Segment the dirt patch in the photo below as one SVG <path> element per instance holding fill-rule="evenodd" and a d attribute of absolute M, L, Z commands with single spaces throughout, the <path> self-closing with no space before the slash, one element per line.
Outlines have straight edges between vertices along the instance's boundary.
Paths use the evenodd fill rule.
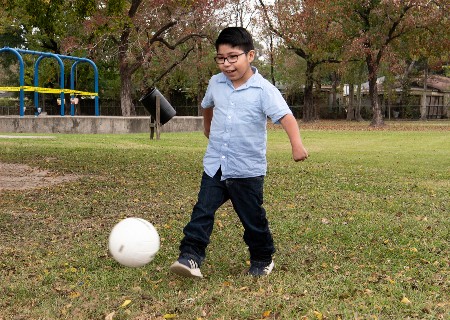
<path fill-rule="evenodd" d="M 80 177 L 76 175 L 60 175 L 50 171 L 33 168 L 27 165 L 21 164 L 9 164 L 0 162 L 0 190 L 22 190 L 38 188 L 49 186 L 66 182 L 73 181 Z"/>
<path fill-rule="evenodd" d="M 56 137 L 54 136 L 30 136 L 12 135 L 0 135 L 0 139 L 56 139 Z"/>

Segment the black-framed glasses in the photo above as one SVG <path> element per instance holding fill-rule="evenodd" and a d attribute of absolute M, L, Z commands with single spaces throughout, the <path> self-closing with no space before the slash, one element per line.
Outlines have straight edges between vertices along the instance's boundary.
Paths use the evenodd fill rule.
<path fill-rule="evenodd" d="M 215 62 L 218 64 L 224 64 L 226 59 L 229 63 L 236 63 L 241 55 L 247 54 L 247 52 L 245 52 L 235 55 L 230 55 L 227 57 L 214 57 Z"/>

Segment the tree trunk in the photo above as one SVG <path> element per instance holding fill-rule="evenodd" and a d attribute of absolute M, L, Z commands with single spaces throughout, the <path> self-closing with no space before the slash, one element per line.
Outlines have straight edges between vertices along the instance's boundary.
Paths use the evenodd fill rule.
<path fill-rule="evenodd" d="M 273 36 L 271 32 L 270 35 L 270 67 L 271 81 L 274 86 L 276 83 L 274 73 L 274 64 L 275 66 L 274 57 L 274 51 L 273 40 Z"/>
<path fill-rule="evenodd" d="M 361 116 L 362 98 L 361 88 L 361 84 L 358 85 L 357 94 L 357 101 L 355 115 L 356 121 L 362 121 L 364 120 L 362 116 Z"/>
<path fill-rule="evenodd" d="M 339 113 L 337 101 L 337 85 L 338 79 L 337 81 L 337 76 L 336 72 L 334 72 L 331 74 L 332 82 L 332 86 L 331 90 L 332 96 L 332 111 L 334 112 L 336 109 L 337 114 Z"/>
<path fill-rule="evenodd" d="M 121 102 L 121 106 L 122 116 L 126 117 L 129 116 L 135 116 L 136 114 L 135 107 L 132 100 L 132 87 L 131 74 L 128 72 L 126 67 L 122 66 L 120 68 L 121 90 L 121 97 L 120 95 Z"/>
<path fill-rule="evenodd" d="M 352 83 L 350 84 L 349 85 L 349 93 L 348 98 L 349 98 L 348 102 L 347 119 L 348 121 L 355 120 L 356 118 L 356 114 L 354 104 L 354 84 Z"/>
<path fill-rule="evenodd" d="M 357 100 L 355 113 L 355 117 L 356 121 L 362 121 L 364 120 L 362 116 L 361 117 L 362 99 L 362 87 L 361 83 L 363 78 L 364 69 L 362 68 L 360 68 L 359 72 L 358 81 L 359 83 L 357 89 Z"/>
<path fill-rule="evenodd" d="M 420 114 L 420 120 L 424 121 L 427 120 L 427 86 L 428 70 L 428 66 L 426 62 L 425 66 L 424 75 L 423 92 L 421 101 Z"/>
<path fill-rule="evenodd" d="M 302 120 L 305 122 L 311 122 L 315 120 L 314 104 L 313 95 L 313 73 L 315 66 L 316 65 L 308 61 L 307 62 L 306 75 L 306 79 L 304 93 L 304 100 L 303 115 Z"/>
<path fill-rule="evenodd" d="M 202 116 L 203 114 L 203 109 L 201 105 L 201 103 L 203 95 L 200 89 L 197 90 L 197 95 L 196 99 L 197 103 L 197 116 Z"/>
<path fill-rule="evenodd" d="M 132 73 L 129 65 L 127 61 L 127 53 L 129 45 L 129 37 L 131 30 L 128 24 L 126 24 L 122 32 L 119 45 L 119 51 L 118 55 L 119 69 L 121 85 L 121 96 L 120 94 L 122 116 L 126 117 L 129 116 L 135 115 L 135 111 L 131 96 L 132 88 L 132 83 L 131 79 Z"/>
<path fill-rule="evenodd" d="M 202 116 L 203 114 L 203 109 L 201 105 L 202 100 L 205 93 L 204 82 L 204 78 L 203 73 L 199 72 L 197 72 L 197 84 L 198 82 L 196 98 L 197 104 L 197 116 Z M 202 43 L 201 41 L 197 41 L 197 57 L 198 61 L 200 61 L 203 54 L 203 48 Z"/>
<path fill-rule="evenodd" d="M 319 120 L 319 112 L 320 106 L 318 104 L 314 103 L 313 102 L 314 108 L 314 120 Z M 321 83 L 319 78 L 317 82 L 316 80 L 316 92 L 321 92 L 322 85 L 321 84 Z"/>
<path fill-rule="evenodd" d="M 372 114 L 373 112 L 372 120 L 370 125 L 374 127 L 379 127 L 384 126 L 384 122 L 380 104 L 379 102 L 377 86 L 377 72 L 378 66 L 375 60 L 373 59 L 370 53 L 366 58 L 367 65 L 369 74 L 368 78 L 369 82 L 369 96 L 371 104 Z"/>
<path fill-rule="evenodd" d="M 409 97 L 411 89 L 410 76 L 416 62 L 414 59 L 408 66 L 403 74 L 400 79 L 401 87 L 400 100 L 399 104 L 401 108 L 400 110 L 398 110 L 399 114 L 402 114 L 401 110 L 404 110 L 405 107 L 409 105 Z"/>

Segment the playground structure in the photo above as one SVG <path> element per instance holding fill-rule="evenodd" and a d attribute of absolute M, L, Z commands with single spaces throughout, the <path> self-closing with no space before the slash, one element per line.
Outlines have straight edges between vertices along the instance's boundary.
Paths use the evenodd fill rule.
<path fill-rule="evenodd" d="M 0 91 L 18 91 L 20 103 L 19 108 L 20 119 L 12 117 L 0 117 L 0 132 L 73 133 L 131 133 L 147 131 L 150 127 L 150 138 L 153 139 L 156 132 L 156 139 L 160 139 L 161 126 L 174 117 L 176 113 L 172 106 L 156 88 L 152 88 L 139 100 L 150 114 L 150 124 L 148 117 L 101 117 L 99 112 L 98 81 L 98 70 L 94 62 L 89 59 L 50 53 L 4 47 L 0 52 L 11 52 L 16 56 L 19 62 L 20 83 L 19 87 L 0 87 Z M 39 64 L 45 58 L 54 58 L 58 62 L 60 70 L 59 84 L 60 88 L 47 88 L 39 87 Z M 89 63 L 94 71 L 94 92 L 87 92 L 75 90 L 75 76 L 76 66 L 82 62 Z M 42 111 L 39 105 L 39 93 L 59 94 L 57 101 L 60 108 L 60 116 L 54 116 L 38 117 Z M 95 99 L 94 109 L 95 117 L 88 116 L 80 117 L 75 115 L 75 106 L 78 102 L 77 96 L 91 96 Z M 34 86 L 25 86 L 25 64 L 21 54 L 29 54 L 38 56 L 34 64 Z M 198 119 L 191 121 L 182 119 L 167 131 L 183 131 L 190 127 L 189 131 L 198 129 Z M 34 99 L 35 117 L 25 117 L 25 91 L 34 91 Z M 63 60 L 71 60 L 70 89 L 65 89 L 65 77 Z M 65 94 L 70 94 L 70 117 L 65 117 Z"/>
<path fill-rule="evenodd" d="M 20 117 L 23 117 L 25 113 L 25 91 L 34 91 L 34 98 L 35 114 L 38 115 L 39 105 L 39 93 L 51 93 L 60 95 L 60 115 L 65 116 L 65 101 L 64 96 L 67 92 L 71 96 L 70 103 L 71 107 L 70 112 L 71 117 L 75 115 L 75 104 L 77 100 L 76 95 L 83 96 L 94 96 L 95 104 L 95 116 L 99 116 L 98 77 L 98 70 L 96 64 L 90 59 L 36 51 L 5 47 L 0 49 L 0 53 L 5 52 L 11 52 L 18 58 L 19 64 L 19 87 L 0 87 L 0 91 L 19 91 L 19 99 L 20 103 L 19 108 Z M 45 58 L 53 58 L 57 60 L 60 68 L 60 89 L 39 87 L 39 63 Z M 75 74 L 76 66 L 82 62 L 90 64 L 94 71 L 94 92 L 87 92 L 75 90 Z M 29 54 L 39 56 L 34 63 L 34 86 L 25 86 L 25 82 L 24 78 L 25 72 L 25 65 L 21 54 Z M 69 60 L 74 61 L 71 67 L 70 80 L 70 89 L 65 89 L 65 73 L 63 60 Z"/>

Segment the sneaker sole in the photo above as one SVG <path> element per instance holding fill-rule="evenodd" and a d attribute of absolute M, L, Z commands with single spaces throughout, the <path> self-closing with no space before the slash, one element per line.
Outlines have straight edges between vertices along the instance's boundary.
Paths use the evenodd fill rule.
<path fill-rule="evenodd" d="M 191 269 L 177 261 L 171 265 L 169 270 L 176 274 L 184 277 L 199 278 L 203 278 L 203 276 L 201 273 L 200 269 Z"/>
<path fill-rule="evenodd" d="M 259 274 L 254 274 L 250 273 L 250 269 L 247 270 L 246 274 L 255 277 L 261 277 L 268 276 L 272 271 L 275 265 L 273 260 L 267 268 L 266 266 L 266 272 Z"/>

